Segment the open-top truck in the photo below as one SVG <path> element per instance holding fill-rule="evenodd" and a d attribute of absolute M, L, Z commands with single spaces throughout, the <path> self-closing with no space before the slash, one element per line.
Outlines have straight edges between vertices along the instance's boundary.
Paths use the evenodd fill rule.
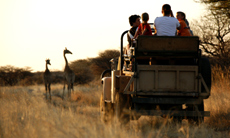
<path fill-rule="evenodd" d="M 204 99 L 206 99 L 210 96 L 211 82 L 211 69 L 209 60 L 201 56 L 201 51 L 199 48 L 199 37 L 195 36 L 185 37 L 173 36 L 139 36 L 137 40 L 130 49 L 132 50 L 131 55 L 125 55 L 123 51 L 123 37 L 129 31 L 125 31 L 121 36 L 121 40 L 120 57 L 111 60 L 111 69 L 104 71 L 102 75 L 103 91 L 101 95 L 100 103 L 101 119 L 106 122 L 115 117 L 122 123 L 126 123 L 132 120 L 137 120 L 141 115 L 169 117 L 176 121 L 182 121 L 183 118 L 193 122 L 199 123 L 203 121 L 205 116 L 210 116 L 210 111 L 204 111 Z M 104 77 L 109 71 L 111 75 L 108 77 Z"/>

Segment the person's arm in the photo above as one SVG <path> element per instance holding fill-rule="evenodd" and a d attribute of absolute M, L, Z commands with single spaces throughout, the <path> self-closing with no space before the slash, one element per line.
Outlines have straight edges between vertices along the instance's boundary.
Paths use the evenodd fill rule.
<path fill-rule="evenodd" d="M 181 32 L 181 30 L 179 28 L 176 33 L 176 36 L 180 36 Z"/>
<path fill-rule="evenodd" d="M 170 12 L 170 16 L 173 17 L 174 17 L 172 10 Z"/>
<path fill-rule="evenodd" d="M 138 35 L 138 31 L 136 31 L 136 32 L 133 39 L 136 39 Z"/>
<path fill-rule="evenodd" d="M 183 29 L 189 29 L 191 28 L 187 26 Z"/>
<path fill-rule="evenodd" d="M 157 34 L 157 30 L 154 22 L 153 29 L 155 30 L 153 35 L 156 35 Z"/>
<path fill-rule="evenodd" d="M 177 35 L 180 36 L 181 32 L 181 28 L 182 30 L 181 26 L 182 26 L 181 22 L 179 22 L 179 27 L 177 27 Z"/>
<path fill-rule="evenodd" d="M 140 27 L 138 27 L 137 31 L 136 31 L 133 39 L 136 39 L 140 31 Z"/>
<path fill-rule="evenodd" d="M 130 45 L 131 43 L 130 31 L 127 33 L 127 39 L 129 43 Z"/>

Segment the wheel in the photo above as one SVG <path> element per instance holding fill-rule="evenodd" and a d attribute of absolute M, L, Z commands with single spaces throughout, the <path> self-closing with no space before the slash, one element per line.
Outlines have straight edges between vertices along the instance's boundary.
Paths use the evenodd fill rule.
<path fill-rule="evenodd" d="M 113 114 L 113 104 L 111 103 L 107 103 L 104 101 L 104 97 L 102 92 L 100 100 L 100 110 L 101 122 L 102 120 L 105 124 L 106 123 L 112 120 L 113 116 L 114 112 Z"/>
<path fill-rule="evenodd" d="M 206 58 L 202 57 L 201 60 L 201 73 L 204 80 L 209 90 L 211 89 L 211 68 L 210 63 L 208 58 Z M 206 91 L 205 90 L 204 86 L 202 84 L 201 91 L 202 92 Z"/>
<path fill-rule="evenodd" d="M 188 106 L 187 110 L 190 111 L 196 111 L 195 116 L 191 117 L 188 117 L 188 121 L 191 123 L 194 123 L 198 125 L 204 122 L 204 116 L 199 113 L 201 110 L 203 113 L 204 109 L 204 104 L 202 100 L 202 103 L 197 105 L 188 105 Z"/>
<path fill-rule="evenodd" d="M 129 108 L 130 104 L 129 102 L 130 98 L 128 98 L 128 95 L 125 95 L 121 93 L 116 93 L 115 98 L 115 115 L 118 121 L 122 124 L 127 124 L 130 120 Z"/>

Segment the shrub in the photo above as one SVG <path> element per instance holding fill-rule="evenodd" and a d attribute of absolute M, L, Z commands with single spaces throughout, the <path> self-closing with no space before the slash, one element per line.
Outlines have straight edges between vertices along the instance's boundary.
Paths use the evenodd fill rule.
<path fill-rule="evenodd" d="M 75 82 L 79 84 L 83 84 L 88 83 L 93 80 L 94 76 L 92 73 L 91 69 L 89 67 L 91 63 L 90 64 L 89 60 L 85 59 L 81 59 L 70 63 L 70 68 L 74 71 L 75 75 Z"/>
<path fill-rule="evenodd" d="M 20 68 L 8 65 L 6 66 L 4 66 L 0 67 L 0 79 L 1 85 L 8 85 L 12 86 L 15 85 L 21 80 L 27 77 L 32 76 L 31 70 L 30 67 Z"/>

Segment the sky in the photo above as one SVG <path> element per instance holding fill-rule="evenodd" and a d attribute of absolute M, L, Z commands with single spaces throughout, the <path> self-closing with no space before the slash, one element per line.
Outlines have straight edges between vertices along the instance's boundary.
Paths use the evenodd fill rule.
<path fill-rule="evenodd" d="M 64 69 L 65 63 L 63 56 L 63 51 L 65 47 L 73 53 L 72 55 L 66 55 L 69 62 L 81 59 L 85 59 L 98 56 L 98 53 L 108 49 L 115 49 L 119 50 L 121 34 L 125 31 L 131 29 L 128 20 L 130 15 L 136 14 L 140 15 L 146 11 L 149 15 L 149 23 L 153 23 L 156 17 L 162 16 L 161 11 L 162 5 L 167 3 L 171 5 L 172 10 L 175 16 L 177 11 L 184 11 L 188 20 L 199 19 L 205 11 L 205 7 L 199 3 L 194 2 L 194 0 L 146 0 L 141 2 L 140 0 L 118 0 L 114 1 L 104 0 L 0 0 L 0 66 L 12 65 L 13 66 L 22 68 L 29 67 L 34 71 L 45 71 L 45 60 L 49 57 L 51 64 L 48 69 L 55 71 Z M 127 42 L 126 35 L 124 39 L 125 45 Z"/>

